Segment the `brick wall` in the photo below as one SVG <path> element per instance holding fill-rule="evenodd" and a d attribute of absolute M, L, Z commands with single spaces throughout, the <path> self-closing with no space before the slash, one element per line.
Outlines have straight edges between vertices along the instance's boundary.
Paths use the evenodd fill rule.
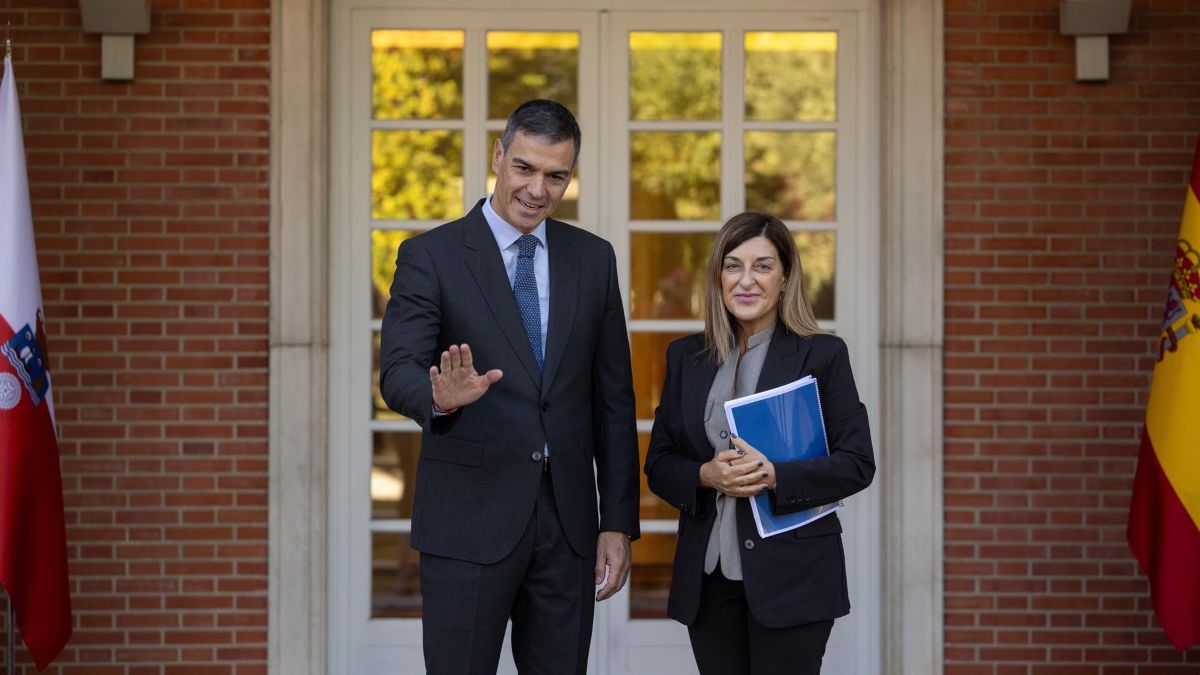
<path fill-rule="evenodd" d="M 1195 0 L 1135 0 L 1129 33 L 1111 38 L 1111 80 L 1097 84 L 1074 83 L 1073 40 L 1058 34 L 1058 0 L 946 0 L 945 517 L 945 672 L 949 675 L 1041 673 L 1200 673 L 1200 649 L 1183 657 L 1173 652 L 1149 611 L 1148 589 L 1125 544 L 1124 528 L 1155 343 L 1191 161 L 1200 129 L 1200 3 Z"/>
<path fill-rule="evenodd" d="M 136 81 L 117 84 L 100 80 L 99 36 L 82 34 L 77 0 L 11 0 L 15 69 L 21 101 L 60 436 L 76 633 L 50 673 L 265 673 L 267 558 L 268 142 L 269 0 L 153 0 L 152 33 L 136 38 Z"/>

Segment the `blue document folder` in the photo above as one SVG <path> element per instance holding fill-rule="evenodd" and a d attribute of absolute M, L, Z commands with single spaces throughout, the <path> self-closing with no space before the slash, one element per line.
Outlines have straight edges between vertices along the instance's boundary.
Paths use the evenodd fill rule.
<path fill-rule="evenodd" d="M 806 460 L 829 455 L 829 451 L 816 380 L 811 375 L 770 390 L 731 400 L 725 403 L 725 411 L 731 432 L 764 454 L 773 464 Z M 764 492 L 751 498 L 751 505 L 759 536 L 767 537 L 797 528 L 835 511 L 843 505 L 840 501 L 797 512 L 778 515 L 773 512 L 768 494 Z"/>

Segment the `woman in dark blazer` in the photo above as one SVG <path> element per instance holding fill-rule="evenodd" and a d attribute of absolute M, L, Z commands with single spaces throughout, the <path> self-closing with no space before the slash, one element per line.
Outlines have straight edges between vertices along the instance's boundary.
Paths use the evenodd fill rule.
<path fill-rule="evenodd" d="M 651 491 L 681 512 L 667 614 L 686 625 L 701 674 L 818 674 L 833 620 L 850 612 L 840 522 L 835 512 L 789 532 L 760 538 L 747 497 L 767 491 L 776 514 L 802 510 L 844 499 L 870 485 L 875 468 L 866 410 L 857 395 L 845 342 L 820 330 L 804 293 L 800 258 L 791 233 L 779 219 L 765 214 L 743 213 L 726 222 L 717 237 L 705 277 L 705 331 L 673 342 L 667 350 L 667 371 L 644 468 Z M 773 464 L 757 449 L 729 435 L 723 407 L 725 401 L 792 382 L 807 375 L 817 378 L 830 454 L 820 459 Z"/>

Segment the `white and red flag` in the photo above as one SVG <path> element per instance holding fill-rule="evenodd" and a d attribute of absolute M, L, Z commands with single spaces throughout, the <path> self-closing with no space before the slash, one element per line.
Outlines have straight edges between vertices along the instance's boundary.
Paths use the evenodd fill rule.
<path fill-rule="evenodd" d="M 0 581 L 11 600 L 20 634 L 40 670 L 58 656 L 72 633 L 72 625 L 67 568 L 63 496 L 44 323 L 19 108 L 11 60 L 5 56 L 3 79 L 0 83 Z"/>

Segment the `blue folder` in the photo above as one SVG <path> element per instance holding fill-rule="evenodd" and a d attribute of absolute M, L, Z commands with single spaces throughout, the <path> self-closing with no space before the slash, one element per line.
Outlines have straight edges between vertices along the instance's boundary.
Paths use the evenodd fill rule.
<path fill-rule="evenodd" d="M 773 464 L 806 460 L 829 455 L 829 451 L 816 379 L 810 375 L 780 387 L 725 402 L 725 411 L 731 432 L 764 454 Z M 772 511 L 769 494 L 765 492 L 750 498 L 755 521 L 760 537 L 767 537 L 797 528 L 835 511 L 843 505 L 840 501 L 797 512 L 778 515 Z"/>

